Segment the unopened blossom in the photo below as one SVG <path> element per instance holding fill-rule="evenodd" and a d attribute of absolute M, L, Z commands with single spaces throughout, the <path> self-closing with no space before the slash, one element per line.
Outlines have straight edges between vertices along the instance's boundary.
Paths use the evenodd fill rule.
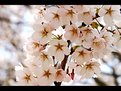
<path fill-rule="evenodd" d="M 76 63 L 80 65 L 84 63 L 85 62 L 89 61 L 91 58 L 91 52 L 81 47 L 78 47 L 72 55 L 72 57 Z"/>
<path fill-rule="evenodd" d="M 57 61 L 62 61 L 63 60 L 65 55 L 69 55 L 70 51 L 68 47 L 67 48 L 68 44 L 67 42 L 63 40 L 53 39 L 50 43 L 51 46 L 49 47 L 47 52 L 48 52 L 49 55 L 54 56 Z"/>
<path fill-rule="evenodd" d="M 77 66 L 75 70 L 76 73 L 81 76 L 81 79 L 93 77 L 94 75 L 95 74 L 99 76 L 101 71 L 99 66 L 101 65 L 97 62 L 96 61 L 94 58 L 93 60 L 92 60 L 88 62 L 82 67 L 81 66 Z"/>
<path fill-rule="evenodd" d="M 106 23 L 107 26 L 113 26 L 115 21 L 116 20 L 120 19 L 121 15 L 120 14 L 120 5 L 103 5 L 101 9 L 100 9 L 98 14 L 100 15 L 98 16 L 102 16 L 105 18 L 103 18 L 105 23 Z"/>

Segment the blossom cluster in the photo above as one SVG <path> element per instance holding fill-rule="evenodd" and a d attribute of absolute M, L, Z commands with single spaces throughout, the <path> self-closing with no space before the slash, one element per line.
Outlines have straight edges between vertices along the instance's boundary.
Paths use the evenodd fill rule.
<path fill-rule="evenodd" d="M 27 55 L 23 65 L 21 65 L 19 70 L 16 70 L 16 78 L 18 82 L 19 85 L 35 85 L 39 86 L 44 85 L 50 85 L 54 84 L 56 85 L 62 82 L 68 82 L 75 79 L 75 75 L 79 75 L 81 79 L 94 77 L 94 75 L 100 76 L 100 72 L 101 72 L 100 66 L 99 59 L 101 59 L 106 55 L 107 55 L 116 49 L 120 49 L 121 41 L 121 37 L 120 20 L 121 16 L 120 11 L 120 5 L 51 5 L 53 6 L 40 5 L 39 7 L 38 5 L 35 13 L 36 17 L 33 27 L 34 31 L 32 35 L 28 40 L 24 48 Z"/>

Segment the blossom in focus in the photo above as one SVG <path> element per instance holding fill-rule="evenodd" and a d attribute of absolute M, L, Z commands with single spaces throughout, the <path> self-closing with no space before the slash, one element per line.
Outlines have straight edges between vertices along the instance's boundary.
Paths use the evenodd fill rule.
<path fill-rule="evenodd" d="M 19 85 L 32 85 L 36 83 L 36 78 L 34 78 L 34 75 L 30 72 L 28 68 L 23 68 L 23 70 L 17 70 L 16 72 L 16 76 L 19 82 Z"/>
<path fill-rule="evenodd" d="M 52 34 L 53 33 L 51 33 L 53 29 L 50 25 L 46 24 L 41 25 L 38 29 L 35 30 L 37 31 L 32 34 L 32 39 L 35 41 L 37 41 L 41 43 L 41 44 L 45 44 L 49 41 L 50 41 Z"/>
<path fill-rule="evenodd" d="M 57 69 L 56 73 L 55 74 L 55 80 L 58 82 L 62 82 L 66 76 L 66 72 L 61 69 Z"/>
<path fill-rule="evenodd" d="M 83 67 L 79 66 L 77 66 L 75 72 L 82 77 L 81 78 L 81 79 L 93 77 L 94 73 L 95 74 L 99 76 L 101 71 L 99 67 L 101 65 L 93 59 L 93 60 L 90 61 L 86 63 Z"/>
<path fill-rule="evenodd" d="M 100 9 L 98 14 L 100 15 L 98 16 L 102 16 L 105 18 L 103 18 L 105 23 L 106 23 L 107 26 L 113 26 L 115 21 L 116 20 L 120 19 L 121 15 L 120 14 L 120 5 L 103 5 L 101 9 Z"/>
<path fill-rule="evenodd" d="M 73 58 L 75 62 L 78 62 L 76 63 L 80 65 L 83 64 L 85 62 L 89 61 L 91 58 L 91 52 L 81 47 L 78 47 L 72 55 L 72 59 Z"/>
<path fill-rule="evenodd" d="M 45 86 L 54 84 L 57 85 L 57 82 L 67 82 L 74 81 L 77 74 L 78 75 L 82 78 L 81 79 L 94 77 L 92 76 L 96 75 L 99 76 L 101 71 L 99 61 L 98 59 L 102 59 L 105 55 L 107 55 L 112 52 L 114 47 L 115 47 L 120 50 L 121 46 L 121 30 L 119 25 L 117 25 L 117 21 L 120 21 L 120 9 L 119 5 L 55 5 L 45 6 L 47 5 L 36 8 L 39 10 L 37 10 L 38 14 L 34 23 L 33 26 L 34 31 L 32 35 L 28 40 L 25 45 L 26 59 L 25 59 L 23 68 L 27 67 L 28 71 L 26 72 L 24 68 L 20 73 L 23 72 L 21 76 L 17 72 L 16 76 L 20 79 L 17 81 L 26 85 L 41 85 Z M 21 77 L 23 77 L 29 80 L 27 81 Z M 26 73 L 27 75 L 23 74 Z"/>
<path fill-rule="evenodd" d="M 51 45 L 48 49 L 48 51 L 47 51 L 50 56 L 54 56 L 57 61 L 62 61 L 64 59 L 64 55 L 69 55 L 70 51 L 68 47 L 67 48 L 68 44 L 66 41 L 62 40 L 55 39 L 51 41 L 50 44 Z"/>
<path fill-rule="evenodd" d="M 34 71 L 34 73 L 37 77 L 38 81 L 37 79 L 38 84 L 42 86 L 46 86 L 50 85 L 54 82 L 55 78 L 54 79 L 55 75 L 55 68 L 51 66 L 47 66 L 49 67 L 44 68 L 46 67 L 40 67 Z"/>
<path fill-rule="evenodd" d="M 72 24 L 73 25 L 67 25 L 65 28 L 64 38 L 67 40 L 73 41 L 76 40 L 79 34 L 79 31 L 76 25 Z"/>

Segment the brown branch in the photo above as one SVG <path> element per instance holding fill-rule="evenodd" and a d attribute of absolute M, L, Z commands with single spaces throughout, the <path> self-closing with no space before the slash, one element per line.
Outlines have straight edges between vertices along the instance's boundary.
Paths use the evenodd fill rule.
<path fill-rule="evenodd" d="M 107 84 L 100 79 L 98 78 L 94 78 L 94 79 L 98 86 L 109 86 Z"/>
<path fill-rule="evenodd" d="M 65 56 L 62 62 L 61 61 L 61 65 L 60 65 L 63 70 L 65 70 L 66 65 L 68 58 L 69 55 L 65 55 Z M 62 82 L 55 82 L 57 81 L 54 82 L 55 86 L 60 86 Z M 68 41 L 68 47 L 69 47 L 71 43 L 68 39 L 67 43 Z"/>
<path fill-rule="evenodd" d="M 119 86 L 119 84 L 117 80 L 117 78 L 121 75 L 117 75 L 114 67 L 113 67 L 107 64 L 107 63 L 103 58 L 102 61 L 107 65 L 109 66 L 107 67 L 110 67 L 113 71 L 111 75 L 114 77 L 114 82 L 116 86 Z"/>

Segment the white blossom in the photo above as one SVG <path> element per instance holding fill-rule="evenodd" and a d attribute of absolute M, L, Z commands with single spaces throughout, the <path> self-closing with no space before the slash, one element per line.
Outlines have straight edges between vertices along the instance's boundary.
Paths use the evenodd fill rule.
<path fill-rule="evenodd" d="M 21 85 L 32 85 L 36 84 L 36 78 L 34 78 L 34 75 L 30 72 L 28 68 L 23 68 L 23 70 L 17 70 L 16 72 L 16 76 L 18 80 L 20 86 Z"/>
<path fill-rule="evenodd" d="M 70 81 L 74 80 L 76 76 L 74 75 L 77 75 L 81 77 L 81 79 L 94 77 L 94 75 L 99 76 L 100 76 L 101 71 L 99 61 L 101 59 L 106 55 L 107 55 L 113 51 L 114 51 L 114 47 L 118 49 L 119 51 L 121 48 L 121 30 L 120 21 L 121 17 L 120 10 L 120 5 L 51 5 L 49 6 L 43 5 L 41 6 L 36 8 L 35 13 L 36 16 L 35 21 L 32 27 L 34 31 L 30 38 L 25 43 L 24 50 L 26 54 L 26 58 L 23 63 L 22 69 L 18 70 L 16 70 L 16 78 L 19 86 L 20 85 L 27 85 L 46 86 L 56 84 L 55 82 L 65 82 L 69 83 Z"/>
<path fill-rule="evenodd" d="M 115 20 L 120 19 L 121 15 L 120 14 L 120 5 L 105 5 L 100 9 L 98 14 L 101 16 L 104 16 L 104 20 L 107 26 L 111 26 L 114 25 Z"/>
<path fill-rule="evenodd" d="M 66 72 L 61 69 L 57 69 L 55 75 L 55 80 L 58 82 L 62 82 L 66 76 Z"/>
<path fill-rule="evenodd" d="M 72 59 L 73 58 L 75 62 L 78 62 L 76 63 L 80 65 L 83 64 L 85 62 L 89 61 L 91 58 L 91 52 L 81 47 L 79 47 L 79 49 L 78 47 L 72 55 Z"/>
<path fill-rule="evenodd" d="M 49 41 L 50 41 L 52 35 L 51 31 L 52 33 L 53 28 L 48 24 L 44 24 L 42 25 L 37 29 L 36 30 L 32 35 L 32 39 L 35 41 L 37 41 L 41 43 L 41 44 L 45 44 Z"/>
<path fill-rule="evenodd" d="M 86 63 L 83 67 L 79 66 L 77 66 L 75 72 L 79 75 L 81 75 L 81 79 L 93 77 L 95 75 L 93 74 L 100 75 L 101 70 L 100 70 L 99 66 L 101 65 L 99 63 L 94 60 L 96 59 L 94 59 L 92 60 L 91 61 Z"/>
<path fill-rule="evenodd" d="M 76 40 L 79 34 L 79 31 L 76 25 L 72 24 L 73 25 L 67 25 L 65 28 L 64 38 L 67 40 L 69 40 L 73 42 L 75 40 Z"/>
<path fill-rule="evenodd" d="M 68 43 L 66 41 L 62 40 L 59 40 L 55 39 L 51 41 L 50 44 L 51 45 L 48 49 L 48 51 L 47 51 L 49 55 L 54 56 L 57 61 L 62 61 L 64 59 L 64 55 L 69 55 L 70 51 L 68 47 L 67 48 Z"/>
<path fill-rule="evenodd" d="M 55 80 L 54 76 L 55 78 L 55 68 L 51 66 L 49 66 L 45 68 L 44 66 L 44 68 L 42 67 L 39 68 L 34 71 L 35 75 L 36 75 L 38 80 L 37 80 L 39 85 L 43 86 L 47 86 L 52 84 Z"/>

